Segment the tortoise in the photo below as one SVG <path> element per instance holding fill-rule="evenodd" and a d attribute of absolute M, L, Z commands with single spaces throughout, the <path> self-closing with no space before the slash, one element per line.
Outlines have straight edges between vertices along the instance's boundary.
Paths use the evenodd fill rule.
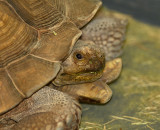
<path fill-rule="evenodd" d="M 98 0 L 77 0 L 76 2 L 73 0 L 19 0 L 0 0 L 0 26 L 1 30 L 0 35 L 0 104 L 0 129 L 51 129 L 78 129 L 79 127 L 81 116 L 81 108 L 78 102 L 105 103 L 111 99 L 112 92 L 106 83 L 108 83 L 114 80 L 119 76 L 122 66 L 122 62 L 120 58 L 114 59 L 113 58 L 118 57 L 121 51 L 121 43 L 124 38 L 124 32 L 126 24 L 123 20 L 112 18 L 106 22 L 107 18 L 99 18 L 90 23 L 90 21 L 95 15 L 101 6 L 102 2 Z M 106 40 L 113 44 L 109 45 L 103 44 Z M 111 50 L 110 52 L 104 51 L 103 48 Z M 118 43 L 114 43 L 115 39 L 119 41 Z M 111 58 L 114 60 L 105 62 Z M 94 37 L 98 39 L 92 39 L 94 33 Z M 112 37 L 112 41 L 108 40 Z M 109 36 L 104 38 L 104 35 Z"/>

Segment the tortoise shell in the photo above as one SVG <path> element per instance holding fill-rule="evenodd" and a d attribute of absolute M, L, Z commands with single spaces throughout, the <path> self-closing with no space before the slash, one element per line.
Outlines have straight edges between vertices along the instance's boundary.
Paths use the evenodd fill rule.
<path fill-rule="evenodd" d="M 29 97 L 31 95 L 50 81 L 55 78 L 60 69 L 61 62 L 68 56 L 71 51 L 74 44 L 81 35 L 80 28 L 87 24 L 90 21 L 97 11 L 101 4 L 101 2 L 97 0 L 31 0 L 0 0 L 0 66 L 0 114 L 4 113 L 18 104 L 25 98 Z"/>

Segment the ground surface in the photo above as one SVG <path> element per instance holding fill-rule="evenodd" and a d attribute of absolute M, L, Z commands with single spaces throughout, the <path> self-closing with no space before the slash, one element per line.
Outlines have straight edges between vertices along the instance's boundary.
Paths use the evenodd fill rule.
<path fill-rule="evenodd" d="M 83 105 L 83 114 L 81 126 L 81 130 L 142 130 L 158 130 L 160 127 L 160 66 L 160 28 L 157 26 L 153 26 L 137 21 L 129 16 L 122 16 L 128 19 L 129 23 L 126 40 L 124 48 L 124 52 L 122 57 L 123 61 L 123 70 L 119 79 L 114 82 L 110 86 L 113 91 L 113 96 L 111 100 L 108 104 L 104 105 Z M 118 16 L 120 15 L 116 13 L 109 10 L 105 11 Z"/>

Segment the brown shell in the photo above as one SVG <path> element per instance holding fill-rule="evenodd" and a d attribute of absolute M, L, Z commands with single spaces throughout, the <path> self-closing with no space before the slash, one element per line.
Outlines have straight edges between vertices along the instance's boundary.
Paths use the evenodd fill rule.
<path fill-rule="evenodd" d="M 101 2 L 97 0 L 32 0 L 0 0 L 0 66 L 0 114 L 5 112 L 12 108 L 25 98 L 29 97 L 31 95 L 50 81 L 56 76 L 60 68 L 60 63 L 68 56 L 71 51 L 74 44 L 81 35 L 81 31 L 78 29 L 80 28 L 90 21 L 97 11 L 101 4 Z"/>

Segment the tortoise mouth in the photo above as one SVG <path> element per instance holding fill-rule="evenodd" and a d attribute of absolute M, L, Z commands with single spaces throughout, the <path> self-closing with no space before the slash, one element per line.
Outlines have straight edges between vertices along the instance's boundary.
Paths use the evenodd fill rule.
<path fill-rule="evenodd" d="M 74 84 L 78 84 L 90 82 L 96 81 L 97 79 L 101 78 L 101 77 L 103 73 L 103 68 L 99 69 L 101 70 L 93 71 L 89 71 L 76 73 L 72 74 L 64 73 L 58 75 L 54 81 L 53 79 L 53 84 L 55 84 L 57 86 L 61 86 Z"/>
<path fill-rule="evenodd" d="M 99 69 L 101 70 L 93 71 L 89 71 L 77 73 L 72 75 L 73 74 L 66 74 L 69 76 L 75 76 L 75 80 L 76 80 L 78 84 L 78 82 L 81 83 L 90 82 L 94 81 L 98 79 L 102 76 L 103 70 L 104 69 Z"/>
<path fill-rule="evenodd" d="M 98 73 L 102 73 L 103 69 L 104 71 L 105 64 L 100 64 L 99 67 L 95 68 L 97 67 L 91 67 L 93 68 L 89 67 L 89 68 L 84 70 L 80 70 L 76 72 L 66 72 L 60 74 L 63 76 L 69 75 L 72 76 L 78 76 L 85 75 L 83 76 L 88 75 L 97 75 Z"/>

